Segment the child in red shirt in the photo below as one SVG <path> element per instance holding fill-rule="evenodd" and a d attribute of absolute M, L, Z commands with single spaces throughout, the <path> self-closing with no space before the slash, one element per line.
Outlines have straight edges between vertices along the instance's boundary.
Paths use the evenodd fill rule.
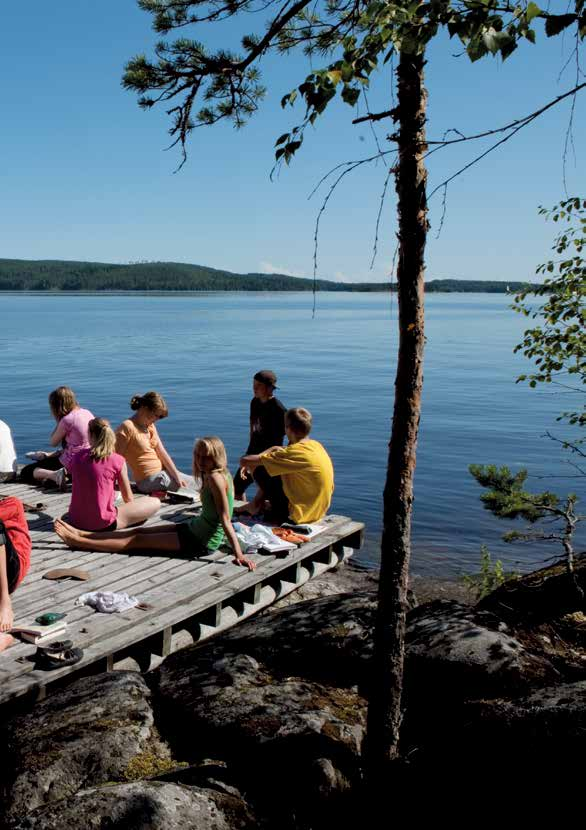
<path fill-rule="evenodd" d="M 14 617 L 10 596 L 25 576 L 30 566 L 31 540 L 22 503 L 15 497 L 0 498 L 0 651 L 4 650 L 13 643 L 14 638 L 8 633 L 12 627 Z"/>

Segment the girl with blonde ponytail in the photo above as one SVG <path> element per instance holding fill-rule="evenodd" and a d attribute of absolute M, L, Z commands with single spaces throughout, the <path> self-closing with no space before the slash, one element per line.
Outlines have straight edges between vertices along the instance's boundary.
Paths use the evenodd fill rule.
<path fill-rule="evenodd" d="M 71 462 L 71 472 L 73 480 L 72 497 L 68 513 L 71 524 L 81 530 L 97 532 L 109 531 L 142 523 L 160 509 L 160 502 L 157 498 L 146 497 L 135 500 L 130 486 L 125 459 L 115 452 L 116 437 L 108 421 L 102 418 L 95 418 L 88 423 L 89 448 L 78 451 Z M 114 502 L 116 485 L 118 485 L 124 503 L 117 508 Z"/>
<path fill-rule="evenodd" d="M 202 509 L 200 514 L 187 521 L 175 524 L 156 525 L 117 532 L 97 533 L 81 533 L 69 523 L 57 518 L 54 524 L 55 531 L 65 543 L 73 549 L 123 553 L 133 550 L 156 550 L 160 552 L 178 553 L 186 557 L 204 556 L 217 550 L 226 543 L 232 548 L 235 563 L 253 571 L 257 564 L 243 553 L 231 522 L 234 496 L 234 488 L 231 475 L 228 471 L 226 452 L 223 442 L 215 435 L 196 440 L 193 451 L 193 475 L 201 486 Z"/>

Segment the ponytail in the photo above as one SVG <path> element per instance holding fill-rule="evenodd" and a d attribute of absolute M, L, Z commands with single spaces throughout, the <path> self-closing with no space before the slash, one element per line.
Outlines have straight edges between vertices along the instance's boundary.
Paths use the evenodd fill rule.
<path fill-rule="evenodd" d="M 103 418 L 93 418 L 88 425 L 88 433 L 90 438 L 91 446 L 90 455 L 96 461 L 106 460 L 115 451 L 116 438 L 109 422 Z"/>

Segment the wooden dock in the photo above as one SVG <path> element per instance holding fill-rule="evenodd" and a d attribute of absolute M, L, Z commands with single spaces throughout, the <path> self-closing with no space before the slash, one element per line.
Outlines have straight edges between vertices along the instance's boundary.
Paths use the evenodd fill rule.
<path fill-rule="evenodd" d="M 71 494 L 45 491 L 16 483 L 0 484 L 0 496 L 13 495 L 30 504 L 44 503 L 43 513 L 27 513 L 33 544 L 30 571 L 12 597 L 16 623 L 51 610 L 67 612 L 67 638 L 84 651 L 83 660 L 74 666 L 50 671 L 35 668 L 33 644 L 18 643 L 0 655 L 0 706 L 5 712 L 14 704 L 27 705 L 44 697 L 48 692 L 81 675 L 122 668 L 146 671 L 178 648 L 211 636 L 254 614 L 340 562 L 361 546 L 364 524 L 334 514 L 326 517 L 327 531 L 283 556 L 254 554 L 257 570 L 251 572 L 234 564 L 232 554 L 226 548 L 199 559 L 187 559 L 177 555 L 154 552 L 118 554 L 69 550 L 53 531 L 52 521 L 67 511 Z M 124 613 L 101 614 L 86 606 L 75 606 L 75 600 L 83 593 L 95 590 L 126 592 L 137 597 L 147 606 L 146 610 L 133 609 Z M 198 511 L 192 506 L 166 504 L 148 524 L 183 521 Z M 90 572 L 89 580 L 44 580 L 43 575 L 51 569 L 77 567 Z"/>

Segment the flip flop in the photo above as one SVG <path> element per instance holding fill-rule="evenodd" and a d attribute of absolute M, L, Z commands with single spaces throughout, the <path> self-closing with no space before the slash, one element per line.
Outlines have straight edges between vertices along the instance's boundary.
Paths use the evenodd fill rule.
<path fill-rule="evenodd" d="M 49 571 L 44 574 L 42 578 L 44 579 L 53 580 L 65 579 L 70 578 L 82 581 L 86 581 L 90 578 L 90 574 L 86 571 L 75 568 L 58 568 Z"/>
<path fill-rule="evenodd" d="M 46 651 L 38 649 L 37 654 L 39 668 L 46 670 L 52 670 L 74 665 L 82 659 L 83 655 L 83 650 L 79 648 L 70 648 L 62 651 L 47 653 Z"/>

